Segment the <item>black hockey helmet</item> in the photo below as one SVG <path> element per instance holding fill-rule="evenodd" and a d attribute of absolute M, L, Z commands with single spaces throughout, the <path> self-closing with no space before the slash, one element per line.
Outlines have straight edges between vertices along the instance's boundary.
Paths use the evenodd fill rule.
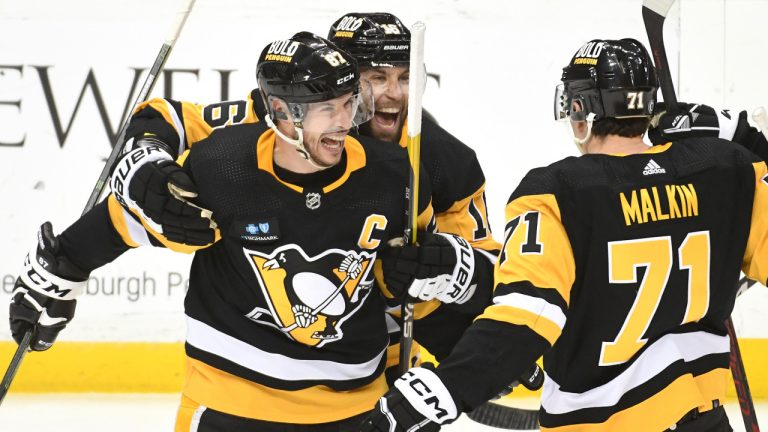
<path fill-rule="evenodd" d="M 358 61 L 360 66 L 383 67 L 408 66 L 410 58 L 410 32 L 395 15 L 387 13 L 348 13 L 343 16 L 332 25 L 328 35 L 328 39 L 344 50 L 353 55 Z"/>
<path fill-rule="evenodd" d="M 310 123 L 308 119 L 312 114 L 314 104 L 325 102 L 350 94 L 350 98 L 338 112 L 334 110 L 314 110 L 316 119 L 324 117 L 330 120 L 338 114 L 346 110 L 352 115 L 349 127 L 360 125 L 372 117 L 375 104 L 369 82 L 361 82 L 357 60 L 325 39 L 309 32 L 299 32 L 289 39 L 276 41 L 266 46 L 259 57 L 256 74 L 260 93 L 268 114 L 263 119 L 282 139 L 295 146 L 304 158 L 314 165 L 320 167 L 310 156 L 304 145 L 304 132 Z M 294 138 L 283 133 L 276 125 L 276 120 L 291 121 L 298 137 Z M 325 133 L 328 127 L 342 127 L 329 122 L 314 122 L 314 127 L 320 128 L 312 132 Z M 274 100 L 280 101 L 273 105 Z"/>
<path fill-rule="evenodd" d="M 608 117 L 618 118 L 651 117 L 657 98 L 658 80 L 655 68 L 647 51 L 641 43 L 633 39 L 593 40 L 580 48 L 567 66 L 563 68 L 562 83 L 558 87 L 555 98 L 555 119 L 571 118 L 576 121 L 584 121 L 593 113 L 592 119 L 597 120 Z M 571 112 L 574 100 L 581 104 L 582 110 L 578 112 Z"/>
<path fill-rule="evenodd" d="M 263 49 L 257 64 L 257 82 L 268 111 L 271 111 L 269 100 L 273 98 L 279 98 L 290 104 L 303 104 L 330 100 L 351 92 L 357 93 L 359 86 L 359 73 L 356 59 L 330 42 L 310 32 L 299 32 L 289 39 L 272 42 Z"/>

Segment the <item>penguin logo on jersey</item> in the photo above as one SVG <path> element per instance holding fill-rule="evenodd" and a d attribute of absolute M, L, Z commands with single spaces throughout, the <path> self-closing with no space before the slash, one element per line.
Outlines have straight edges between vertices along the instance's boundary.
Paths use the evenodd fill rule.
<path fill-rule="evenodd" d="M 308 256 L 298 245 L 290 244 L 278 248 L 269 255 L 248 249 L 244 251 L 256 274 L 260 289 L 267 303 L 268 308 L 257 307 L 247 315 L 254 322 L 279 328 L 290 338 L 310 346 L 319 346 L 341 339 L 343 335 L 341 325 L 361 307 L 374 285 L 372 270 L 376 254 L 367 252 L 344 251 L 339 249 L 331 249 L 313 257 Z"/>

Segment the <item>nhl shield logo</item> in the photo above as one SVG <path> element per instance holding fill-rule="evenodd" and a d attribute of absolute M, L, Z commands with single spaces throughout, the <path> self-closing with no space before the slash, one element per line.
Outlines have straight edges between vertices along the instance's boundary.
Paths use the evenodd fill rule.
<path fill-rule="evenodd" d="M 320 207 L 321 203 L 321 195 L 315 192 L 311 192 L 306 194 L 306 205 L 308 209 L 314 210 Z"/>

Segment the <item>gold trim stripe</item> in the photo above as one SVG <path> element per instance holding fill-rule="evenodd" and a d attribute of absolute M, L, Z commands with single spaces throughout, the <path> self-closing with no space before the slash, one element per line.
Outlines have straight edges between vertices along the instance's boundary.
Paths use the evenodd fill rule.
<path fill-rule="evenodd" d="M 66 392 L 143 393 L 181 392 L 185 358 L 183 343 L 177 342 L 162 343 L 136 342 L 74 342 L 58 341 L 48 352 L 32 352 L 26 356 L 10 389 L 10 393 L 22 392 L 30 393 Z M 751 392 L 755 399 L 768 399 L 768 368 L 763 367 L 768 359 L 768 338 L 746 338 L 739 341 Z M 16 344 L 11 341 L 2 341 L 0 346 L 3 371 L 15 352 Z M 510 396 L 514 398 L 538 396 L 541 392 L 531 392 L 519 386 Z M 728 399 L 735 399 L 735 390 L 729 378 Z M 427 362 L 431 359 L 422 348 L 422 359 Z"/>

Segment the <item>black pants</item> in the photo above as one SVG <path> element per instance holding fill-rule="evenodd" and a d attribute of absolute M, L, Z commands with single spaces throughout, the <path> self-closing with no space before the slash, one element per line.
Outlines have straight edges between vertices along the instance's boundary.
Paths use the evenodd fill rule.
<path fill-rule="evenodd" d="M 718 407 L 706 412 L 691 416 L 690 413 L 679 422 L 674 430 L 668 428 L 667 431 L 678 432 L 732 432 L 733 430 L 730 425 L 725 410 L 722 405 Z"/>
<path fill-rule="evenodd" d="M 197 431 L 200 432 L 359 432 L 362 421 L 368 414 L 367 412 L 353 417 L 338 421 L 328 423 L 308 425 L 279 423 L 258 420 L 245 418 L 232 415 L 206 408 L 201 417 Z"/>

